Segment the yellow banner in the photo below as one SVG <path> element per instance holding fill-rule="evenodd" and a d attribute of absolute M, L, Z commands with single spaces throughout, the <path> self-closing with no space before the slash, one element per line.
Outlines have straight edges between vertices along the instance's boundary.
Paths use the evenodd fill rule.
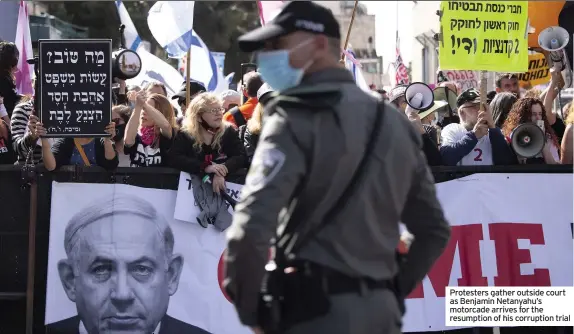
<path fill-rule="evenodd" d="M 528 36 L 527 32 L 528 10 L 528 1 L 441 1 L 441 37 L 439 55 L 440 68 L 446 70 L 480 70 L 500 72 L 526 72 L 528 68 Z"/>
<path fill-rule="evenodd" d="M 550 79 L 550 74 L 547 60 L 543 54 L 538 53 L 536 54 L 529 55 L 529 59 L 528 72 L 519 74 L 519 78 L 521 87 L 525 88 L 547 83 Z"/>

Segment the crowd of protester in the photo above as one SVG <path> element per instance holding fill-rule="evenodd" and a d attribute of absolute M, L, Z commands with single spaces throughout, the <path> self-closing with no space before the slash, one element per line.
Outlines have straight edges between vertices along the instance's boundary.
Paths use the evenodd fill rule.
<path fill-rule="evenodd" d="M 387 96 L 381 94 L 382 99 L 387 99 L 406 115 L 421 134 L 424 143 L 423 150 L 430 166 L 499 165 L 530 164 L 573 164 L 573 133 L 574 115 L 571 102 L 564 106 L 560 116 L 553 112 L 553 104 L 561 87 L 561 74 L 552 70 L 552 75 L 548 87 L 543 91 L 532 89 L 521 93 L 518 76 L 511 73 L 498 74 L 496 82 L 496 90 L 488 93 L 486 103 L 481 111 L 480 93 L 472 88 L 459 92 L 455 84 L 451 82 L 443 82 L 438 86 L 449 90 L 456 97 L 456 104 L 454 108 L 448 104 L 432 113 L 420 113 L 409 107 L 405 97 L 406 86 L 397 86 L 390 91 Z M 537 156 L 526 158 L 517 155 L 511 144 L 511 137 L 514 129 L 525 123 L 537 123 L 543 120 L 543 129 L 546 139 L 544 147 Z"/>
<path fill-rule="evenodd" d="M 225 181 L 240 182 L 244 179 L 255 150 L 262 126 L 263 106 L 273 91 L 257 72 L 248 72 L 244 77 L 238 91 L 229 90 L 219 94 L 207 93 L 204 85 L 194 80 L 189 83 L 191 102 L 186 104 L 187 84 L 183 83 L 181 89 L 171 97 L 167 96 L 166 88 L 160 82 L 151 82 L 144 87 L 128 86 L 118 79 L 114 91 L 112 121 L 106 128 L 109 138 L 70 138 L 50 139 L 42 136 L 47 133 L 35 110 L 33 96 L 19 96 L 15 90 L 14 74 L 19 55 L 12 43 L 3 43 L 0 52 L 0 164 L 43 164 L 50 172 L 66 165 L 99 166 L 111 171 L 118 167 L 170 167 L 194 174 L 213 174 L 213 189 L 218 192 L 225 187 Z M 447 102 L 431 112 L 420 112 L 409 107 L 405 97 L 406 85 L 399 85 L 389 91 L 371 91 L 375 97 L 387 100 L 406 116 L 423 138 L 423 150 L 430 166 L 540 164 L 572 164 L 574 115 L 571 103 L 564 107 L 561 117 L 552 112 L 552 105 L 560 88 L 560 74 L 554 71 L 548 87 L 545 91 L 532 90 L 521 93 L 517 75 L 508 73 L 497 76 L 496 91 L 489 92 L 484 112 L 480 110 L 480 94 L 474 88 L 459 92 L 454 82 L 444 82 L 439 85 L 446 92 L 456 97 L 456 109 Z M 544 121 L 544 130 L 547 140 L 541 153 L 536 157 L 525 159 L 515 154 L 510 143 L 511 132 L 519 125 L 540 120 Z"/>

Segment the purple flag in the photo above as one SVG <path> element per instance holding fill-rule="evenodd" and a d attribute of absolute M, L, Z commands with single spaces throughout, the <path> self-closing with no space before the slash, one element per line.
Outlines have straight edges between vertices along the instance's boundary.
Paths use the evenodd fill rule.
<path fill-rule="evenodd" d="M 15 43 L 20 53 L 18 64 L 18 70 L 15 75 L 16 79 L 16 87 L 19 94 L 34 94 L 34 90 L 32 85 L 33 65 L 27 64 L 27 59 L 33 58 L 33 52 L 30 33 L 28 13 L 26 4 L 24 1 L 20 1 L 19 13 L 17 26 Z"/>

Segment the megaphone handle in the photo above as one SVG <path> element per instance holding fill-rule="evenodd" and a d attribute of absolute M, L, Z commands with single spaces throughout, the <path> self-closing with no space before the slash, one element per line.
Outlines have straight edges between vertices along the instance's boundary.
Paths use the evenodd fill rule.
<path fill-rule="evenodd" d="M 480 112 L 485 111 L 484 106 L 486 105 L 487 101 L 487 71 L 480 71 L 480 98 L 481 102 L 480 107 Z"/>

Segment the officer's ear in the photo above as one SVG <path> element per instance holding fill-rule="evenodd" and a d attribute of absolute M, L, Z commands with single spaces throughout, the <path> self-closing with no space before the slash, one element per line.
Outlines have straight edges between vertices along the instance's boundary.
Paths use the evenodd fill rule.
<path fill-rule="evenodd" d="M 314 49 L 315 48 L 314 54 L 318 54 L 322 57 L 330 53 L 331 53 L 331 45 L 330 41 L 328 37 L 324 35 L 316 34 L 313 38 Z M 340 51 L 338 48 L 337 52 L 339 55 Z"/>

